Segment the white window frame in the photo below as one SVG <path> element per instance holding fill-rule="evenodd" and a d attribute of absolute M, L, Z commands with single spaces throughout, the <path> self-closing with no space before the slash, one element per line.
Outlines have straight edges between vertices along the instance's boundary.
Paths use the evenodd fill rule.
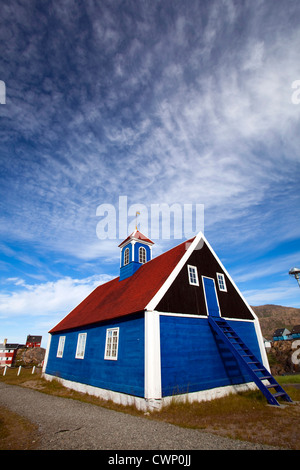
<path fill-rule="evenodd" d="M 129 264 L 130 252 L 129 247 L 126 247 L 124 251 L 124 266 Z"/>
<path fill-rule="evenodd" d="M 147 259 L 147 255 L 145 247 L 139 247 L 139 263 L 144 264 L 145 264 Z"/>
<path fill-rule="evenodd" d="M 106 331 L 106 337 L 105 348 L 104 359 L 109 360 L 117 360 L 118 358 L 119 335 L 119 327 L 114 327 L 116 328 L 108 328 Z M 113 340 L 116 339 L 116 341 Z"/>
<path fill-rule="evenodd" d="M 79 333 L 78 336 L 76 351 L 75 358 L 78 359 L 84 359 L 86 345 L 87 333 Z"/>
<path fill-rule="evenodd" d="M 65 343 L 66 336 L 60 336 L 59 339 L 58 347 L 57 349 L 57 353 L 56 357 L 61 358 L 63 357 L 63 355 Z"/>
<path fill-rule="evenodd" d="M 197 267 L 196 266 L 188 265 L 187 264 L 188 272 L 189 284 L 195 286 L 199 286 L 199 280 L 198 276 Z"/>
<path fill-rule="evenodd" d="M 216 273 L 217 277 L 218 285 L 220 291 L 227 292 L 227 288 L 224 274 L 220 273 Z"/>

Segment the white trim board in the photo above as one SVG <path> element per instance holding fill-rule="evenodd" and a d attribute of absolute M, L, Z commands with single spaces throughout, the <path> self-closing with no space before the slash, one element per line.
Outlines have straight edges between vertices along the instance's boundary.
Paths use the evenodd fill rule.
<path fill-rule="evenodd" d="M 145 311 L 144 317 L 145 339 L 145 346 L 144 359 L 145 363 L 144 372 L 144 394 L 145 398 L 158 399 L 162 398 L 161 377 L 161 358 L 160 335 L 160 316 L 158 312 L 154 311 Z"/>
<path fill-rule="evenodd" d="M 190 243 L 185 254 L 181 258 L 178 263 L 168 277 L 164 283 L 157 292 L 148 304 L 146 305 L 145 310 L 151 311 L 154 310 L 169 288 L 172 284 L 179 273 L 189 258 L 191 254 L 197 246 L 203 236 L 202 232 L 199 232 L 195 238 L 192 243 Z M 189 244 L 186 242 L 187 246 Z"/>

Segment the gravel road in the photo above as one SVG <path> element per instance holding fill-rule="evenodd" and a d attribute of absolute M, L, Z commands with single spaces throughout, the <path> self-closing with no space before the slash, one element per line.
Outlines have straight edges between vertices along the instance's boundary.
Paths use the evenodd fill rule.
<path fill-rule="evenodd" d="M 243 450 L 252 450 L 275 449 L 271 447 L 228 439 L 196 430 L 181 428 L 170 424 L 130 415 L 74 400 L 44 394 L 34 390 L 0 383 L 0 405 L 8 408 L 12 411 L 25 417 L 38 425 L 41 438 L 40 439 L 38 449 L 43 450 Z"/>

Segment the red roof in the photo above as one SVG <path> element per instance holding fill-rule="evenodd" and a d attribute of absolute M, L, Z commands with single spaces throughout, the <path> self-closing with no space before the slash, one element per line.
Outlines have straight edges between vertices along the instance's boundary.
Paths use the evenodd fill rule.
<path fill-rule="evenodd" d="M 144 264 L 131 276 L 119 282 L 119 277 L 99 286 L 60 322 L 49 333 L 55 333 L 59 331 L 80 327 L 103 321 L 121 317 L 144 310 L 150 301 L 158 291 L 180 260 L 186 250 L 186 241 L 163 254 Z"/>
<path fill-rule="evenodd" d="M 152 241 L 144 235 L 138 230 L 136 229 L 133 233 L 128 236 L 119 246 L 120 247 L 124 245 L 131 239 L 142 240 L 147 243 L 152 244 L 154 244 L 154 242 Z"/>

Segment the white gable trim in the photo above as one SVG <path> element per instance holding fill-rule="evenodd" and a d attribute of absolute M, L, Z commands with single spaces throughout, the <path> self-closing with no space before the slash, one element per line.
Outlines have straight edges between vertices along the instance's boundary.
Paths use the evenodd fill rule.
<path fill-rule="evenodd" d="M 207 246 L 211 252 L 212 254 L 218 262 L 224 272 L 244 302 L 252 315 L 253 315 L 254 319 L 257 319 L 257 317 L 253 310 L 252 310 L 250 306 L 246 300 L 241 293 L 231 277 L 213 249 L 205 237 L 203 235 L 203 238 Z"/>
<path fill-rule="evenodd" d="M 199 232 L 195 238 L 189 245 L 187 241 L 187 250 L 180 260 L 167 279 L 145 308 L 147 310 L 155 310 L 156 307 L 169 288 L 172 284 L 184 265 L 189 258 L 191 254 L 198 245 L 203 237 L 204 237 L 202 233 L 203 232 Z"/>
<path fill-rule="evenodd" d="M 263 363 L 266 368 L 269 369 L 269 365 L 259 322 L 258 318 L 238 288 L 222 263 L 202 232 L 199 232 L 191 244 L 187 246 L 187 250 L 171 273 L 165 282 L 158 291 L 145 308 L 147 311 L 155 310 L 158 304 L 174 281 L 177 276 L 195 249 L 201 249 L 204 243 L 205 243 L 220 266 L 245 304 L 252 315 L 253 315 L 256 333 Z"/>
<path fill-rule="evenodd" d="M 255 313 L 252 309 L 236 285 L 224 266 L 202 232 L 199 232 L 192 243 L 188 247 L 186 252 L 171 273 L 165 282 L 158 291 L 145 308 L 145 309 L 150 310 L 154 310 L 173 282 L 192 253 L 197 248 L 201 249 L 204 243 L 205 243 L 220 266 L 246 305 L 250 312 L 253 316 L 255 320 L 258 319 Z M 202 242 L 201 246 L 199 248 L 198 245 Z"/>
<path fill-rule="evenodd" d="M 217 261 L 237 292 L 243 301 L 254 318 L 254 324 L 258 342 L 262 359 L 263 364 L 269 371 L 270 369 L 263 338 L 259 321 L 257 316 L 248 303 L 238 288 L 233 280 L 220 260 L 209 243 L 203 235 L 203 239 L 207 245 L 209 249 Z"/>

